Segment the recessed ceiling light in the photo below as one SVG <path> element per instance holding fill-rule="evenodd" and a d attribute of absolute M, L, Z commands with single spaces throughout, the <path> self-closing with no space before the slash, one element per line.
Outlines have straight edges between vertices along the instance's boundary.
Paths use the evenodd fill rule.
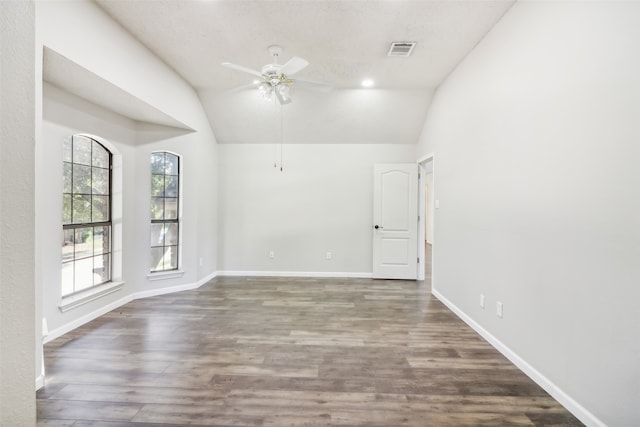
<path fill-rule="evenodd" d="M 374 85 L 374 81 L 371 79 L 366 79 L 362 81 L 361 84 L 364 87 L 372 87 Z"/>

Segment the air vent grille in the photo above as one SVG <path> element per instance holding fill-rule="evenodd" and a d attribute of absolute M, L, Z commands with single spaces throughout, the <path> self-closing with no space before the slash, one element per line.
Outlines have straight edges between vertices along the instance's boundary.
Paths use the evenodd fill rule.
<path fill-rule="evenodd" d="M 392 42 L 390 48 L 388 52 L 388 56 L 395 57 L 409 57 L 417 42 Z"/>

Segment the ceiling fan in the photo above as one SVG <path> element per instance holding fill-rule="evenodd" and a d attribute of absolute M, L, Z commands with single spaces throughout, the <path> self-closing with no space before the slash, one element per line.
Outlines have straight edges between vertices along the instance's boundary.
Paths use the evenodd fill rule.
<path fill-rule="evenodd" d="M 299 79 L 294 79 L 290 77 L 308 66 L 309 62 L 302 58 L 294 56 L 284 64 L 278 64 L 278 58 L 282 55 L 283 47 L 276 45 L 268 46 L 268 50 L 273 59 L 273 63 L 263 66 L 260 71 L 227 62 L 220 64 L 225 67 L 250 74 L 258 78 L 251 84 L 236 89 L 241 89 L 257 87 L 259 91 L 265 99 L 269 100 L 275 98 L 281 104 L 287 104 L 291 102 L 290 89 L 294 84 L 312 89 L 326 90 L 330 87 L 322 83 L 315 82 Z"/>

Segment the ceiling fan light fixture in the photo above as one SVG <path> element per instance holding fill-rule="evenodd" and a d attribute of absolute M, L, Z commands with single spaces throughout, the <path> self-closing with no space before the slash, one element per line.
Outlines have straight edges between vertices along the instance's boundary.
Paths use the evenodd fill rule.
<path fill-rule="evenodd" d="M 299 57 L 292 57 L 285 63 L 280 65 L 278 59 L 282 53 L 282 47 L 275 45 L 271 45 L 268 49 L 273 59 L 273 63 L 262 66 L 261 71 L 224 61 L 221 65 L 227 68 L 249 74 L 255 77 L 251 85 L 246 85 L 247 88 L 257 88 L 260 95 L 265 101 L 279 101 L 281 105 L 291 103 L 290 88 L 296 82 L 312 89 L 330 89 L 330 87 L 322 83 L 297 79 L 293 79 L 290 77 L 310 65 L 308 61 Z"/>
<path fill-rule="evenodd" d="M 272 86 L 266 83 L 262 83 L 258 88 L 258 91 L 265 101 L 271 101 L 273 98 L 273 90 Z"/>
<path fill-rule="evenodd" d="M 279 98 L 283 101 L 281 102 L 286 103 L 291 102 L 290 91 L 290 87 L 285 84 L 281 84 L 276 87 L 276 89 L 280 95 Z"/>
<path fill-rule="evenodd" d="M 365 79 L 361 82 L 361 86 L 367 88 L 371 87 L 374 85 L 374 81 L 371 79 Z"/>

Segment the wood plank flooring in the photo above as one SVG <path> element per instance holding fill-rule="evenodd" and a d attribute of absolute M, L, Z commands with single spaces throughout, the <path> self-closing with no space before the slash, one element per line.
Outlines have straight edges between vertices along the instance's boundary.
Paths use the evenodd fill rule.
<path fill-rule="evenodd" d="M 431 295 L 428 285 L 423 282 L 358 279 L 240 278 L 217 278 L 199 289 L 134 301 L 44 346 L 47 384 L 38 394 L 38 426 L 108 427 L 243 426 L 576 426 L 583 425 Z"/>

